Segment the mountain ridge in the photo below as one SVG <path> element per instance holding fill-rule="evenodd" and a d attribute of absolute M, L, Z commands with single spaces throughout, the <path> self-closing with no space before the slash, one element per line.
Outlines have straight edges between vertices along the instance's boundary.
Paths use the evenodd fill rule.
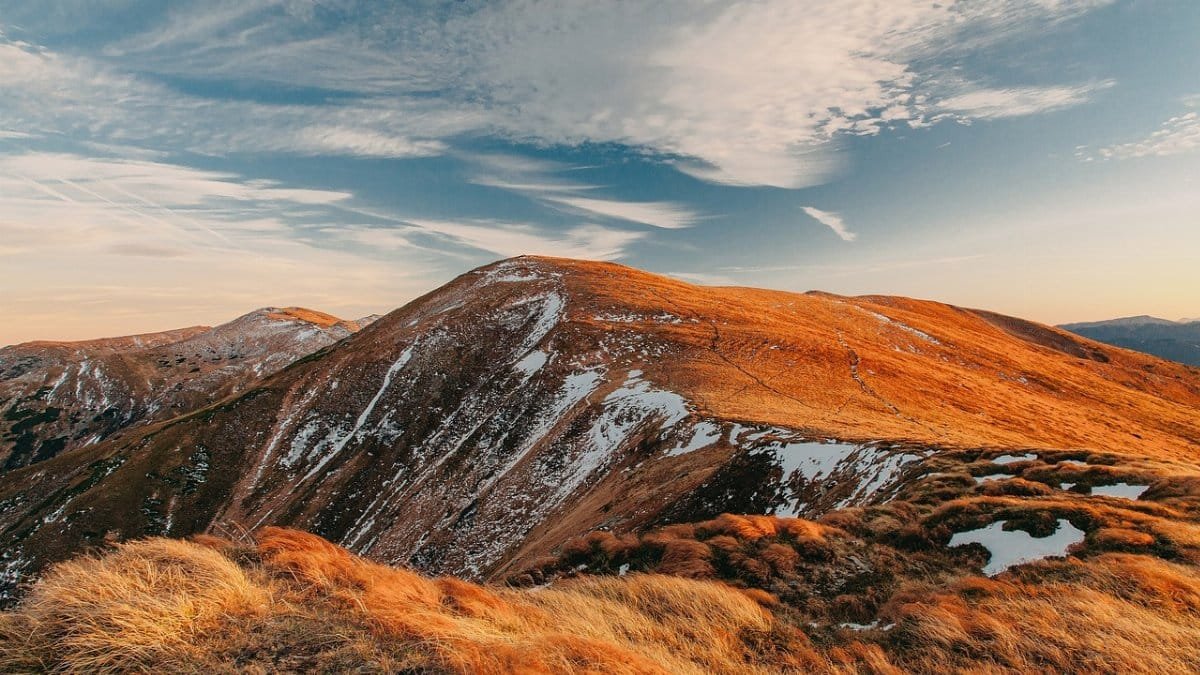
<path fill-rule="evenodd" d="M 621 533 L 730 512 L 815 516 L 833 509 L 883 500 L 945 457 L 984 458 L 1015 450 L 1067 457 L 1117 453 L 1147 467 L 1192 466 L 1199 437 L 1200 377 L 1186 367 L 1108 347 L 1041 324 L 932 302 L 887 297 L 847 298 L 753 289 L 699 287 L 609 263 L 528 257 L 502 261 L 462 275 L 338 343 L 314 352 L 218 403 L 13 474 L 27 485 L 0 487 L 0 532 L 13 546 L 13 574 L 28 574 L 86 544 L 140 536 L 283 525 L 307 529 L 378 560 L 477 579 L 496 578 L 521 570 L 580 532 L 602 527 Z"/>
<path fill-rule="evenodd" d="M 34 341 L 0 349 L 0 404 L 6 409 L 0 427 L 0 470 L 7 470 L 85 445 L 145 422 L 173 417 L 240 389 L 254 379 L 277 370 L 292 361 L 358 331 L 361 321 L 346 321 L 327 314 L 296 307 L 264 307 L 214 327 L 199 326 L 147 334 L 76 341 Z"/>
<path fill-rule="evenodd" d="M 1200 366 L 1200 322 L 1187 320 L 1173 321 L 1151 317 L 1130 317 L 1106 321 L 1066 324 L 1060 327 L 1075 333 L 1108 344 L 1152 355 L 1193 366 Z"/>

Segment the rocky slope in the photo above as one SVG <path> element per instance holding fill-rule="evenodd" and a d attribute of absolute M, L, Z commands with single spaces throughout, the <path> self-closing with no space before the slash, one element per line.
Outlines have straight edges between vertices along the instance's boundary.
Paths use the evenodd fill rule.
<path fill-rule="evenodd" d="M 125 428 L 175 417 L 237 392 L 259 377 L 274 373 L 296 359 L 351 335 L 370 320 L 352 322 L 302 308 L 263 308 L 217 327 L 200 326 L 152 334 L 74 342 L 34 342 L 0 348 L 0 471 L 7 471 L 39 462 L 66 451 L 96 443 Z"/>
<path fill-rule="evenodd" d="M 476 270 L 380 319 L 354 336 L 297 362 L 222 403 L 13 472 L 0 491 L 0 528 L 9 583 L 84 545 L 144 535 L 232 532 L 276 523 L 312 531 L 374 559 L 478 579 L 504 577 L 551 553 L 573 536 L 592 529 L 631 532 L 671 522 L 695 522 L 724 512 L 816 516 L 838 507 L 881 502 L 925 477 L 970 462 L 1018 458 L 1083 461 L 1094 453 L 1124 458 L 1145 477 L 1195 472 L 1200 445 L 1200 376 L 1185 367 L 1106 346 L 1019 319 L 917 300 L 699 287 L 611 264 L 522 257 Z M 1117 480 L 1118 474 L 1097 472 L 1079 490 Z"/>

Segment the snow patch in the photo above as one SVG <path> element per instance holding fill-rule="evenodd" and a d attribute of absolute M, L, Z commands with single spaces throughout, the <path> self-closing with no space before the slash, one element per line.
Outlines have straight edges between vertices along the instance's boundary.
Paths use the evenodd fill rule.
<path fill-rule="evenodd" d="M 939 340 L 924 332 L 883 314 L 855 306 L 858 309 L 872 316 L 884 324 L 892 326 L 916 336 L 921 339 L 932 344 L 939 345 L 941 344 Z"/>
<path fill-rule="evenodd" d="M 683 455 L 710 446 L 721 439 L 721 427 L 712 421 L 702 421 L 693 426 L 691 438 L 686 444 L 683 443 L 667 451 L 666 455 L 670 457 Z"/>
<path fill-rule="evenodd" d="M 1092 495 L 1113 497 L 1134 500 L 1138 499 L 1149 487 L 1149 485 L 1139 485 L 1122 482 L 1111 485 L 1099 486 L 1093 486 L 1091 490 Z"/>
<path fill-rule="evenodd" d="M 541 350 L 533 350 L 514 365 L 514 369 L 523 374 L 523 381 L 526 381 L 540 370 L 547 362 L 549 357 L 547 353 Z"/>
<path fill-rule="evenodd" d="M 389 368 L 379 389 L 366 407 L 357 418 L 351 430 L 335 442 L 331 450 L 323 455 L 314 467 L 303 477 L 302 481 L 306 481 L 315 475 L 334 457 L 342 451 L 351 440 L 355 437 L 390 386 L 396 374 L 407 364 L 413 353 L 414 345 L 409 345 Z"/>
<path fill-rule="evenodd" d="M 1019 455 L 1007 454 L 1001 455 L 990 460 L 993 464 L 1005 465 L 1025 461 L 1030 461 L 1037 460 L 1038 456 L 1033 453 L 1024 453 L 1026 454 Z"/>
<path fill-rule="evenodd" d="M 781 492 L 785 503 L 772 513 L 780 517 L 800 517 L 812 505 L 804 497 L 811 485 L 851 482 L 852 488 L 849 495 L 836 504 L 839 508 L 853 504 L 863 503 L 896 480 L 903 469 L 910 464 L 924 459 L 923 455 L 912 452 L 895 452 L 872 446 L 806 439 L 770 441 L 765 447 L 754 449 L 755 453 L 770 453 L 774 461 L 781 469 Z M 790 433 L 776 427 L 750 431 L 736 424 L 729 438 L 739 446 L 757 441 L 769 434 Z"/>
<path fill-rule="evenodd" d="M 1034 537 L 1023 530 L 1003 530 L 1005 521 L 998 521 L 982 528 L 956 533 L 951 538 L 948 546 L 953 547 L 973 543 L 977 543 L 985 547 L 991 556 L 983 572 L 988 576 L 993 576 L 1013 566 L 1053 556 L 1065 556 L 1069 547 L 1084 540 L 1085 532 L 1076 528 L 1067 519 L 1059 519 L 1055 532 L 1047 537 Z"/>

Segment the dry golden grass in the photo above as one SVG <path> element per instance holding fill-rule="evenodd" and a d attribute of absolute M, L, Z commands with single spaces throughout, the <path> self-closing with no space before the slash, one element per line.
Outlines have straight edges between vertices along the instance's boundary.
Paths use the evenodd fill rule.
<path fill-rule="evenodd" d="M 347 669 L 471 673 L 766 673 L 804 667 L 815 655 L 801 633 L 784 627 L 750 596 L 721 584 L 647 575 L 628 579 L 600 578 L 575 581 L 536 591 L 489 588 L 449 578 L 434 579 L 362 560 L 315 536 L 270 527 L 261 533 L 257 550 L 243 550 L 211 538 L 190 542 L 154 539 L 122 545 L 106 556 L 82 558 L 54 567 L 15 611 L 0 616 L 0 672 L 146 672 Z M 325 637 L 300 636 L 305 630 Z"/>
<path fill-rule="evenodd" d="M 697 286 L 613 264 L 559 259 L 539 259 L 562 270 L 571 295 L 585 299 L 571 321 L 603 331 L 635 329 L 642 335 L 671 345 L 671 357 L 643 364 L 649 380 L 668 383 L 716 417 L 798 427 L 845 440 L 901 439 L 944 446 L 977 447 L 1118 448 L 1146 457 L 1191 458 L 1200 439 L 1200 370 L 1087 340 L 1051 327 L 1004 316 L 926 301 L 880 296 L 844 297 L 821 293 L 800 294 L 756 289 Z M 607 313 L 652 317 L 667 311 L 682 319 L 677 323 L 647 320 L 614 326 L 601 318 Z"/>
<path fill-rule="evenodd" d="M 121 545 L 107 555 L 84 557 L 55 567 L 15 610 L 0 615 L 0 672 L 254 672 L 611 673 L 857 673 L 1194 672 L 1200 663 L 1200 578 L 1193 568 L 1142 555 L 1116 553 L 1031 564 L 992 580 L 961 571 L 940 578 L 923 574 L 919 556 L 903 561 L 885 603 L 873 610 L 877 627 L 858 630 L 830 619 L 814 623 L 805 603 L 783 602 L 751 585 L 739 590 L 721 582 L 655 574 L 585 576 L 531 589 L 487 587 L 449 578 L 430 578 L 363 560 L 313 535 L 268 527 L 252 547 L 208 537 L 189 542 L 152 539 Z M 589 537 L 586 550 L 620 555 L 686 540 L 705 547 L 716 576 L 729 573 L 727 553 L 757 551 L 774 575 L 791 574 L 822 565 L 831 573 L 884 544 L 862 542 L 829 525 L 772 518 L 724 516 L 717 520 L 651 533 L 639 540 Z M 843 587 L 830 606 L 844 608 L 870 589 Z M 824 564 L 803 553 L 806 546 L 833 554 Z M 824 593 L 815 582 L 805 592 Z"/>
<path fill-rule="evenodd" d="M 261 615 L 271 610 L 271 594 L 235 563 L 214 549 L 176 540 L 152 539 L 120 545 L 114 552 L 98 557 L 85 557 L 57 565 L 33 589 L 23 601 L 20 612 L 5 617 L 0 653 L 6 671 L 19 669 L 13 663 L 26 663 L 55 670 L 58 664 L 69 664 L 72 671 L 101 673 L 152 670 L 158 663 L 186 663 L 195 657 L 195 642 L 233 617 Z"/>
<path fill-rule="evenodd" d="M 1046 562 L 1026 569 L 1021 576 L 1031 581 L 967 579 L 945 591 L 930 594 L 917 591 L 897 599 L 894 613 L 898 625 L 889 639 L 903 650 L 892 650 L 894 662 L 913 671 L 974 672 L 1186 673 L 1200 670 L 1200 579 L 1194 568 L 1175 565 L 1143 556 L 1108 554 L 1090 561 Z"/>

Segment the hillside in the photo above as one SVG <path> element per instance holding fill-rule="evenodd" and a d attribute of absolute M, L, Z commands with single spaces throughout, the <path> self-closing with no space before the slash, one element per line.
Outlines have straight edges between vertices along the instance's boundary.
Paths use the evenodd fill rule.
<path fill-rule="evenodd" d="M 1162 515 L 1190 496 L 1200 438 L 1200 378 L 1193 369 L 1106 346 L 1019 319 L 905 298 L 838 296 L 695 286 L 613 264 L 521 257 L 475 270 L 218 404 L 14 471 L 0 489 L 0 526 L 8 586 L 87 546 L 145 536 L 240 531 L 276 524 L 308 530 L 375 560 L 476 580 L 509 578 L 535 568 L 578 534 L 599 528 L 622 536 L 673 523 L 701 522 L 726 512 L 814 518 L 845 508 L 889 502 L 911 491 L 925 510 L 963 498 L 980 500 L 972 519 L 1017 508 L 1014 495 L 1044 500 L 1051 512 L 1107 500 L 1106 491 L 1148 487 L 1135 509 Z"/>
<path fill-rule="evenodd" d="M 1194 320 L 1170 321 L 1153 317 L 1142 316 L 1105 321 L 1062 325 L 1063 329 L 1097 341 L 1149 354 L 1200 368 L 1200 321 Z"/>
<path fill-rule="evenodd" d="M 96 443 L 124 429 L 176 417 L 237 392 L 261 376 L 272 374 L 297 359 L 352 334 L 367 322 L 351 322 L 303 308 L 263 308 L 217 327 L 200 326 L 151 334 L 73 342 L 31 342 L 0 349 L 0 473 L 49 459 L 57 454 Z"/>

